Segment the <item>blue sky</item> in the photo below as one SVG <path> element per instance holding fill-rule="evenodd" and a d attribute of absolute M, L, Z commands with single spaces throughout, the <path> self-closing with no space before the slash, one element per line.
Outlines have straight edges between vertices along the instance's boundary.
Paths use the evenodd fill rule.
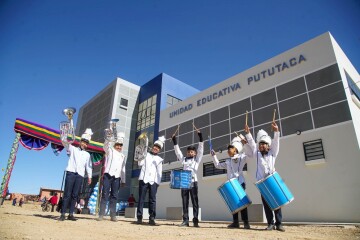
<path fill-rule="evenodd" d="M 301 1 L 277 0 L 246 1 L 240 0 L 172 0 L 114 1 L 74 0 L 75 1 L 1 0 L 0 8 L 0 168 L 6 168 L 11 148 L 15 135 L 13 129 L 15 118 L 21 118 L 57 129 L 60 121 L 65 119 L 61 112 L 67 106 L 79 108 L 118 76 L 140 86 L 163 72 L 202 90 L 328 31 L 333 35 L 357 70 L 360 71 L 360 0 L 305 0 Z M 67 158 L 63 151 L 58 157 L 53 154 L 50 147 L 42 151 L 29 151 L 20 145 L 9 186 L 11 192 L 31 193 L 38 194 L 40 187 L 56 188 L 60 189 Z"/>

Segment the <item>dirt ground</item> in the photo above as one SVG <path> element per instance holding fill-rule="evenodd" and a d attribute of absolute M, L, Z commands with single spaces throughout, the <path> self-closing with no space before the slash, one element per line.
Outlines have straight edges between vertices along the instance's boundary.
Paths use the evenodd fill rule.
<path fill-rule="evenodd" d="M 133 219 L 119 217 L 119 222 L 111 222 L 107 217 L 102 223 L 95 220 L 96 217 L 91 215 L 76 215 L 78 221 L 72 221 L 66 220 L 63 222 L 58 221 L 59 213 L 42 212 L 39 203 L 26 203 L 22 207 L 16 206 L 12 206 L 10 201 L 6 201 L 0 208 L 0 239 L 69 239 L 73 240 L 78 239 L 120 239 L 124 240 L 131 239 L 153 240 L 194 239 L 198 240 L 217 239 L 225 240 L 230 239 L 336 239 L 360 239 L 360 230 L 359 226 L 351 225 L 342 226 L 306 225 L 296 225 L 284 224 L 286 232 L 272 231 L 264 231 L 265 224 L 251 224 L 251 230 L 239 229 L 226 229 L 228 222 L 200 222 L 200 228 L 189 227 L 185 228 L 178 227 L 181 221 L 167 221 L 159 219 L 156 220 L 157 226 L 150 226 L 147 224 L 139 225 L 133 224 Z"/>

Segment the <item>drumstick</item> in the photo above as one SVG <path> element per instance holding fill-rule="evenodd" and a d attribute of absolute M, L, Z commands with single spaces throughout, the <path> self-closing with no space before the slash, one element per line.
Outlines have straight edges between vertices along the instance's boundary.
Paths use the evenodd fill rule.
<path fill-rule="evenodd" d="M 193 126 L 196 131 L 199 132 L 199 129 L 195 127 L 197 126 L 194 125 L 194 123 L 192 123 Z"/>
<path fill-rule="evenodd" d="M 273 122 L 275 122 L 276 110 L 277 109 L 274 109 L 273 118 Z"/>
<path fill-rule="evenodd" d="M 245 125 L 248 125 L 248 111 L 246 111 L 246 114 Z"/>
<path fill-rule="evenodd" d="M 175 136 L 177 133 L 181 124 L 179 124 L 176 130 L 173 134 L 172 136 Z"/>

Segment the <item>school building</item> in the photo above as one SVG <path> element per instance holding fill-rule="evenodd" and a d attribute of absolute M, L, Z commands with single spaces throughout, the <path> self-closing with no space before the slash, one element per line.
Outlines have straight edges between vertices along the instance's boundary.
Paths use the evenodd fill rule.
<path fill-rule="evenodd" d="M 197 145 L 198 138 L 193 125 L 200 129 L 204 136 L 205 148 L 204 155 L 198 172 L 199 200 L 201 211 L 201 220 L 211 220 L 228 221 L 232 219 L 228 209 L 217 190 L 227 179 L 225 170 L 215 170 L 210 153 L 209 137 L 219 159 L 225 160 L 227 156 L 226 149 L 236 132 L 243 134 L 246 112 L 248 112 L 248 124 L 255 139 L 258 129 L 263 129 L 273 136 L 270 128 L 275 108 L 276 110 L 275 120 L 280 128 L 280 151 L 276 161 L 276 170 L 285 181 L 295 198 L 291 203 L 283 207 L 283 222 L 360 222 L 360 176 L 357 172 L 360 168 L 360 106 L 359 75 L 330 33 L 325 33 L 317 37 L 202 91 L 196 89 L 166 74 L 161 74 L 143 85 L 139 86 L 120 78 L 116 79 L 80 109 L 77 124 L 77 136 L 89 127 L 93 129 L 93 141 L 104 142 L 103 132 L 111 118 L 120 118 L 116 131 L 126 133 L 124 152 L 127 157 L 127 187 L 120 191 L 120 200 L 127 199 L 131 192 L 138 201 L 138 182 L 139 168 L 133 160 L 135 146 L 140 143 L 137 139 L 141 133 L 146 132 L 151 144 L 160 136 L 165 135 L 167 142 L 159 155 L 164 159 L 162 182 L 159 187 L 157 195 L 157 218 L 167 219 L 171 208 L 181 208 L 181 191 L 169 187 L 171 170 L 181 169 L 181 165 L 177 160 L 170 137 L 180 125 L 177 135 L 179 145 L 185 156 L 187 146 Z M 256 159 L 250 159 L 244 170 L 247 187 L 246 191 L 253 204 L 249 208 L 250 221 L 265 221 L 260 195 L 255 185 Z M 85 183 L 82 190 L 83 197 L 89 195 L 100 173 L 99 166 L 95 166 L 93 184 L 88 188 Z"/>
<path fill-rule="evenodd" d="M 87 127 L 93 130 L 92 141 L 104 142 L 104 130 L 110 127 L 108 122 L 112 119 L 119 119 L 117 126 L 117 132 L 125 132 L 125 138 L 123 148 L 123 152 L 127 158 L 126 169 L 126 187 L 121 189 L 119 196 L 119 201 L 126 201 L 132 192 L 137 200 L 138 198 L 138 177 L 140 172 L 137 163 L 133 161 L 135 146 L 139 142 L 138 137 L 141 133 L 146 132 L 149 139 L 149 147 L 157 138 L 157 134 L 159 130 L 159 121 L 160 111 L 198 92 L 198 90 L 164 73 L 162 73 L 141 86 L 132 83 L 121 78 L 116 78 L 107 86 L 80 108 L 76 128 L 76 134 L 81 135 Z M 79 198 L 89 199 L 92 191 L 99 179 L 102 165 L 93 166 L 93 178 L 90 187 L 84 179 L 81 189 Z"/>
<path fill-rule="evenodd" d="M 211 138 L 213 148 L 217 151 L 226 150 L 217 154 L 219 159 L 225 159 L 227 146 L 235 135 L 235 131 L 244 135 L 245 115 L 248 110 L 248 124 L 255 140 L 258 129 L 265 129 L 272 138 L 271 125 L 274 109 L 276 109 L 276 121 L 281 131 L 280 150 L 275 167 L 295 197 L 294 201 L 283 207 L 283 222 L 360 222 L 360 176 L 358 172 L 360 168 L 360 128 L 359 75 L 330 33 L 325 33 L 317 37 L 217 84 L 175 105 L 165 109 L 160 114 L 160 135 L 165 135 L 168 140 L 180 123 L 177 142 L 185 155 L 187 145 L 197 145 L 198 138 L 193 129 L 193 124 L 201 130 L 205 139 Z M 199 169 L 199 202 L 202 220 L 232 220 L 231 215 L 216 189 L 227 180 L 225 171 L 214 169 L 207 139 L 206 139 L 204 156 Z M 175 155 L 172 143 L 168 141 L 161 155 L 165 159 L 163 167 L 163 182 L 159 188 L 157 198 L 157 213 L 159 218 L 166 218 L 167 207 L 181 207 L 180 191 L 169 188 L 170 170 L 182 168 Z M 246 191 L 253 204 L 249 207 L 250 221 L 258 219 L 261 202 L 260 195 L 255 185 L 256 159 L 250 159 L 244 172 L 247 185 Z"/>

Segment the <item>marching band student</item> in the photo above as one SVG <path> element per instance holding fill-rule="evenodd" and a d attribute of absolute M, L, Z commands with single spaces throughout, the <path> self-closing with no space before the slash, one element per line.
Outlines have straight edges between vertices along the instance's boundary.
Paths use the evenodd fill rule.
<path fill-rule="evenodd" d="M 275 161 L 277 156 L 279 152 L 279 139 L 280 133 L 277 125 L 274 120 L 271 125 L 274 132 L 274 136 L 273 141 L 266 131 L 262 130 L 262 129 L 258 131 L 257 136 L 258 149 L 255 147 L 253 147 L 253 155 L 257 161 L 257 166 L 256 177 L 257 181 L 261 180 L 272 174 L 275 170 Z M 286 231 L 282 225 L 282 216 L 281 207 L 273 212 L 266 202 L 262 195 L 261 197 L 267 220 L 268 226 L 265 230 L 271 230 L 275 229 L 279 231 Z M 249 146 L 256 146 L 254 140 L 251 135 L 248 139 L 249 143 L 252 142 Z M 276 222 L 274 223 L 274 213 Z"/>
<path fill-rule="evenodd" d="M 188 146 L 186 157 L 184 157 L 177 143 L 176 135 L 174 134 L 172 137 L 173 142 L 176 156 L 183 166 L 183 170 L 190 170 L 191 172 L 192 180 L 191 189 L 181 189 L 182 204 L 183 212 L 183 221 L 181 227 L 189 227 L 189 216 L 188 212 L 189 204 L 189 194 L 190 194 L 193 207 L 193 221 L 194 227 L 199 227 L 199 223 L 198 216 L 199 211 L 198 190 L 197 173 L 199 165 L 203 156 L 204 146 L 202 135 L 200 131 L 196 129 L 199 139 L 198 150 L 193 146 Z"/>
<path fill-rule="evenodd" d="M 215 151 L 211 148 L 211 154 L 213 157 L 213 162 L 215 167 L 219 169 L 227 169 L 227 176 L 228 180 L 233 178 L 237 178 L 244 190 L 246 189 L 245 179 L 243 175 L 243 168 L 247 161 L 248 155 L 252 156 L 251 149 L 245 145 L 247 142 L 244 137 L 240 134 L 240 137 L 238 136 L 233 139 L 231 143 L 228 147 L 228 154 L 230 158 L 226 159 L 226 161 L 220 163 L 216 155 Z M 246 207 L 245 209 L 241 210 L 241 217 L 244 223 L 244 229 L 250 229 L 248 218 L 248 212 Z M 239 228 L 239 216 L 238 212 L 233 215 L 233 222 L 227 228 Z M 247 134 L 247 138 L 249 134 L 249 128 L 245 125 L 245 131 Z"/>
<path fill-rule="evenodd" d="M 158 187 L 161 181 L 162 173 L 162 167 L 163 159 L 158 156 L 159 151 L 163 148 L 165 141 L 165 137 L 161 136 L 154 144 L 152 148 L 151 152 L 147 152 L 148 144 L 148 139 L 146 136 L 146 144 L 144 150 L 145 152 L 139 156 L 135 155 L 135 161 L 138 161 L 138 165 L 141 169 L 139 177 L 139 200 L 137 210 L 137 224 L 142 224 L 143 212 L 143 207 L 147 190 L 149 190 L 149 225 L 155 225 L 156 209 L 156 195 Z"/>
<path fill-rule="evenodd" d="M 88 177 L 88 184 L 91 185 L 92 173 L 92 163 L 90 158 L 90 154 L 86 151 L 87 147 L 91 140 L 92 130 L 89 128 L 87 128 L 81 138 L 79 147 L 76 147 L 70 144 L 66 141 L 67 136 L 61 136 L 61 140 L 63 145 L 66 149 L 69 156 L 68 164 L 66 170 L 65 186 L 63 200 L 63 206 L 61 211 L 61 215 L 59 221 L 65 221 L 65 212 L 69 206 L 69 211 L 68 220 L 76 221 L 76 219 L 73 215 L 79 192 L 86 170 Z"/>
<path fill-rule="evenodd" d="M 102 195 L 99 214 L 98 221 L 102 221 L 105 214 L 106 205 L 110 198 L 109 208 L 110 212 L 111 221 L 117 222 L 116 213 L 116 205 L 118 197 L 118 193 L 120 188 L 125 186 L 126 177 L 125 173 L 126 165 L 126 161 L 125 156 L 122 152 L 122 149 L 125 136 L 123 132 L 119 133 L 116 142 L 111 142 L 107 139 L 105 140 L 103 148 L 106 154 L 105 171 L 104 169 L 103 184 Z"/>

